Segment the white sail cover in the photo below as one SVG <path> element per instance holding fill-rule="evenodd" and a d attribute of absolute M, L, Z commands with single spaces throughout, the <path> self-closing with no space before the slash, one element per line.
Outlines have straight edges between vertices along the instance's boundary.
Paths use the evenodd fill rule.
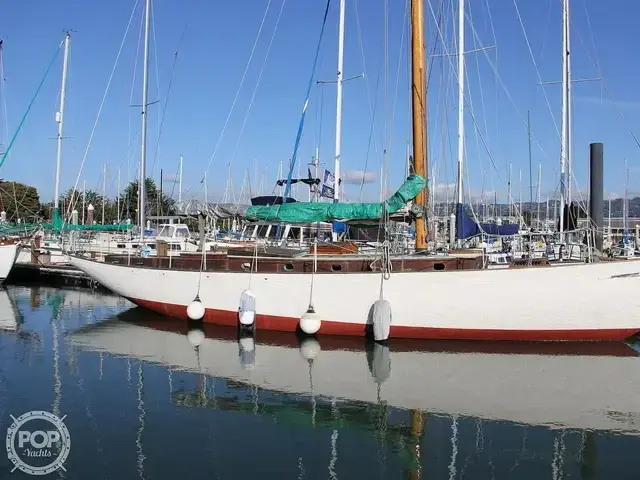
<path fill-rule="evenodd" d="M 212 202 L 207 203 L 194 200 L 176 202 L 175 208 L 176 214 L 182 216 L 197 216 L 200 214 L 213 219 L 244 218 L 249 205 L 226 204 L 210 203 Z"/>

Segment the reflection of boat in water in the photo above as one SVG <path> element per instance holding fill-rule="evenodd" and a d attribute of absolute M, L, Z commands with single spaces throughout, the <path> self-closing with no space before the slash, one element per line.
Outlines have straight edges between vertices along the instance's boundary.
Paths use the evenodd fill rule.
<path fill-rule="evenodd" d="M 103 292 L 99 292 L 78 288 L 67 288 L 63 290 L 64 294 L 64 307 L 81 307 L 85 306 L 100 307 L 114 307 L 131 305 L 129 301 L 115 294 L 106 294 Z"/>
<path fill-rule="evenodd" d="M 13 267 L 19 252 L 19 246 L 18 241 L 7 239 L 2 239 L 0 242 L 0 283 L 3 283 L 10 273 Z"/>
<path fill-rule="evenodd" d="M 141 324 L 122 320 L 141 318 L 139 310 L 129 310 L 118 318 L 78 330 L 71 335 L 71 343 L 82 348 L 135 358 L 253 385 L 269 390 L 299 394 L 311 394 L 344 400 L 376 403 L 382 400 L 392 407 L 556 427 L 615 431 L 640 435 L 640 362 L 637 352 L 625 344 L 506 344 L 498 346 L 471 343 L 395 342 L 389 347 L 377 344 L 366 350 L 361 339 L 322 337 L 320 346 L 314 339 L 298 348 L 296 335 L 259 331 L 259 343 L 254 346 L 252 339 L 235 340 L 236 330 L 206 325 L 206 335 L 199 347 L 199 363 L 186 336 L 188 326 L 150 316 Z M 310 386 L 310 370 L 305 358 L 316 357 L 312 364 L 313 387 Z"/>
<path fill-rule="evenodd" d="M 12 285 L 10 288 L 16 299 L 23 297 L 28 299 L 32 308 L 38 308 L 46 304 L 65 308 L 88 307 L 94 308 L 99 307 L 122 307 L 131 306 L 130 302 L 118 295 L 81 288 L 72 287 L 68 286 L 63 288 L 55 287 L 25 286 L 19 285 Z"/>
<path fill-rule="evenodd" d="M 0 288 L 0 331 L 17 331 L 21 319 L 19 313 L 13 300 L 5 288 Z"/>

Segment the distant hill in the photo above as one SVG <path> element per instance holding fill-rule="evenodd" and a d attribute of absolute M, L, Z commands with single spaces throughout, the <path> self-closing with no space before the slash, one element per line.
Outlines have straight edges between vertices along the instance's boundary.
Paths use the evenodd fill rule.
<path fill-rule="evenodd" d="M 495 204 L 488 202 L 486 203 L 487 210 L 486 215 L 497 215 L 505 217 L 509 215 L 509 205 L 502 203 Z M 539 204 L 535 203 L 523 202 L 522 206 L 523 212 L 531 212 L 536 215 L 539 209 L 541 219 L 546 219 L 546 201 Z M 611 217 L 623 217 L 623 205 L 624 199 L 619 198 L 611 200 Z M 636 197 L 628 200 L 629 208 L 628 217 L 640 217 L 640 197 Z M 448 209 L 446 203 L 442 202 L 437 202 L 435 208 L 437 216 L 442 216 L 455 211 L 455 204 L 449 202 Z M 551 219 L 554 215 L 554 209 L 559 209 L 560 200 L 549 200 L 549 215 Z M 473 207 L 480 216 L 484 214 L 483 209 L 483 205 L 478 202 L 474 202 Z M 604 200 L 604 214 L 605 218 L 609 216 L 609 200 Z M 512 205 L 512 214 L 514 214 L 518 204 Z"/>

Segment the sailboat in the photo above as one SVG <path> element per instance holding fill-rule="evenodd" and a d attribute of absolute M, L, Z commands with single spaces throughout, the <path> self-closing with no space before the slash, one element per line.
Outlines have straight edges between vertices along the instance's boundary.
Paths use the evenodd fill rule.
<path fill-rule="evenodd" d="M 0 239 L 0 284 L 4 282 L 12 269 L 18 255 L 19 247 L 19 241 L 5 237 Z M 3 41 L 0 39 L 0 97 L 4 96 L 4 75 L 3 52 Z M 7 152 L 0 151 L 0 155 L 3 161 L 6 156 Z M 2 148 L 2 143 L 0 143 L 0 148 Z M 8 121 L 5 117 L 4 122 Z"/>
<path fill-rule="evenodd" d="M 257 249 L 252 257 L 221 253 L 181 256 L 170 262 L 168 258 L 141 258 L 113 255 L 101 262 L 79 257 L 71 257 L 71 263 L 108 288 L 140 306 L 181 319 L 196 318 L 208 323 L 237 326 L 243 313 L 253 329 L 362 336 L 382 323 L 376 339 L 408 338 L 543 341 L 600 340 L 622 340 L 640 332 L 640 321 L 628 313 L 640 310 L 640 263 L 634 260 L 530 265 L 495 270 L 487 269 L 483 256 L 473 254 L 427 255 L 426 174 L 427 170 L 426 88 L 423 1 L 411 0 L 413 172 L 397 192 L 386 202 L 371 204 L 297 202 L 281 205 L 249 207 L 239 214 L 248 219 L 306 223 L 322 221 L 381 221 L 381 227 L 387 217 L 412 200 L 416 236 L 415 254 L 399 257 L 391 255 L 385 246 L 379 255 L 347 255 L 319 256 L 315 254 L 290 258 L 262 258 Z M 146 107 L 143 108 L 142 176 L 146 159 Z M 143 194 L 141 196 L 141 223 L 144 218 Z M 148 70 L 148 52 L 146 48 L 144 67 Z M 146 83 L 142 105 L 146 105 Z M 147 17 L 151 3 L 147 0 Z M 622 305 L 618 298 L 628 299 Z"/>

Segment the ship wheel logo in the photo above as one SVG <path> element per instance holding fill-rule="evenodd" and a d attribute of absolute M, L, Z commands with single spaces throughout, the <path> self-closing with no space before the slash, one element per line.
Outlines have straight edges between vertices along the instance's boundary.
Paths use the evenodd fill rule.
<path fill-rule="evenodd" d="M 32 475 L 45 475 L 60 469 L 65 470 L 63 465 L 69 454 L 71 445 L 69 432 L 63 421 L 66 416 L 60 418 L 53 414 L 45 411 L 30 411 L 16 418 L 11 415 L 12 425 L 7 429 L 6 442 L 6 449 L 8 457 L 14 466 L 12 472 L 18 469 L 23 472 Z"/>

